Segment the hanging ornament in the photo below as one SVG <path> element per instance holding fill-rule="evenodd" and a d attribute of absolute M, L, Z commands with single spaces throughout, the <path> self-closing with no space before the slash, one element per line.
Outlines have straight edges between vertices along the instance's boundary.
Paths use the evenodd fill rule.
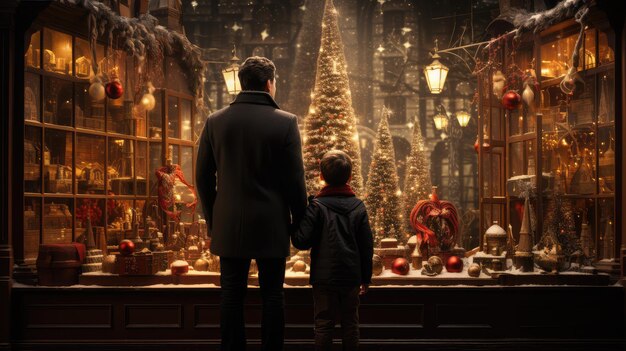
<path fill-rule="evenodd" d="M 521 102 L 521 98 L 519 94 L 516 92 L 511 90 L 507 92 L 506 92 L 502 98 L 502 105 L 508 110 L 514 110 L 518 108 Z"/>
<path fill-rule="evenodd" d="M 120 80 L 113 80 L 109 82 L 108 82 L 105 87 L 106 96 L 111 99 L 116 99 L 120 98 L 123 94 L 124 90 L 122 84 L 118 81 Z"/>
<path fill-rule="evenodd" d="M 90 80 L 90 84 L 91 83 L 89 87 L 88 92 L 91 98 L 95 101 L 100 101 L 104 99 L 105 97 L 105 88 L 99 76 L 95 76 Z"/>
<path fill-rule="evenodd" d="M 146 88 L 146 93 L 143 95 L 141 99 L 141 103 L 146 111 L 150 111 L 154 109 L 156 102 L 155 98 L 153 94 L 154 88 L 151 82 L 148 82 Z"/>
<path fill-rule="evenodd" d="M 534 98 L 534 94 L 533 90 L 530 85 L 531 84 L 526 84 L 524 89 L 522 93 L 522 99 L 524 102 L 528 107 L 532 107 L 533 106 Z"/>
<path fill-rule="evenodd" d="M 475 152 L 478 153 L 479 151 L 480 144 L 479 143 L 479 138 L 477 137 L 475 142 L 474 145 Z"/>
<path fill-rule="evenodd" d="M 502 95 L 506 79 L 502 72 L 499 69 L 497 72 L 493 74 L 492 80 L 492 84 L 493 94 L 500 98 Z"/>

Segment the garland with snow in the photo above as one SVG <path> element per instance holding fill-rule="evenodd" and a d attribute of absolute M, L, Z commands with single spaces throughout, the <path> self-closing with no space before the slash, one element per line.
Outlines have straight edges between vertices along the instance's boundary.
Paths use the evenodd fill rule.
<path fill-rule="evenodd" d="M 103 3 L 95 0 L 55 0 L 63 4 L 69 4 L 85 8 L 89 13 L 89 31 L 90 41 L 95 44 L 98 37 L 107 34 L 110 44 L 113 39 L 113 34 L 123 50 L 128 54 L 143 62 L 148 57 L 156 60 L 161 59 L 165 56 L 174 56 L 179 59 L 188 79 L 190 89 L 195 94 L 196 106 L 201 107 L 203 103 L 203 88 L 205 64 L 201 59 L 200 49 L 189 41 L 186 36 L 175 31 L 170 31 L 165 27 L 158 24 L 158 20 L 148 13 L 135 18 L 127 18 L 119 15 Z M 97 63 L 94 62 L 94 71 L 97 72 Z"/>

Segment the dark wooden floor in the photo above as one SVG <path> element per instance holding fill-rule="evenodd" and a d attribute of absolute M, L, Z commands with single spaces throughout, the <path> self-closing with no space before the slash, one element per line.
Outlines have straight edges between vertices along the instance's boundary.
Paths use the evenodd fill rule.
<path fill-rule="evenodd" d="M 523 286 L 519 287 L 375 287 L 363 298 L 360 310 L 362 350 L 599 350 L 626 350 L 624 342 L 624 290 L 620 287 Z M 20 288 L 12 289 L 13 329 L 12 350 L 217 350 L 219 341 L 219 289 L 194 287 L 164 288 Z M 310 288 L 287 288 L 286 293 L 286 350 L 312 350 L 312 299 Z M 246 311 L 249 350 L 259 350 L 261 303 L 258 289 L 252 288 L 248 293 Z"/>

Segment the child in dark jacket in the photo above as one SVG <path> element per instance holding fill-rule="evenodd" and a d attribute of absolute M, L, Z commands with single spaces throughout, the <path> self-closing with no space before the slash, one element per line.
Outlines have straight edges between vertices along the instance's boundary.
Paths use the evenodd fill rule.
<path fill-rule="evenodd" d="M 321 178 L 327 184 L 310 203 L 298 228 L 292 235 L 292 242 L 295 247 L 302 250 L 311 249 L 311 259 L 310 282 L 313 287 L 315 324 L 315 350 L 330 350 L 332 345 L 332 332 L 337 321 L 341 322 L 343 350 L 357 350 L 359 341 L 359 330 L 358 317 L 359 295 L 365 294 L 371 281 L 372 270 L 373 240 L 366 210 L 362 201 L 357 198 L 348 184 L 351 175 L 352 165 L 349 156 L 342 151 L 334 150 L 326 153 L 320 162 Z"/>

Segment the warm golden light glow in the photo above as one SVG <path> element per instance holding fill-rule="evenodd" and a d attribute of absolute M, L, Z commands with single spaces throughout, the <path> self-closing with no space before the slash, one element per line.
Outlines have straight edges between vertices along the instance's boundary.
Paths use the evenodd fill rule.
<path fill-rule="evenodd" d="M 468 124 L 471 118 L 471 116 L 467 111 L 463 110 L 460 111 L 456 113 L 456 117 L 461 127 L 466 127 Z"/>
<path fill-rule="evenodd" d="M 449 69 L 438 60 L 440 57 L 436 52 L 433 56 L 434 60 L 432 63 L 424 68 L 424 72 L 429 89 L 432 94 L 439 94 L 442 92 Z"/>

